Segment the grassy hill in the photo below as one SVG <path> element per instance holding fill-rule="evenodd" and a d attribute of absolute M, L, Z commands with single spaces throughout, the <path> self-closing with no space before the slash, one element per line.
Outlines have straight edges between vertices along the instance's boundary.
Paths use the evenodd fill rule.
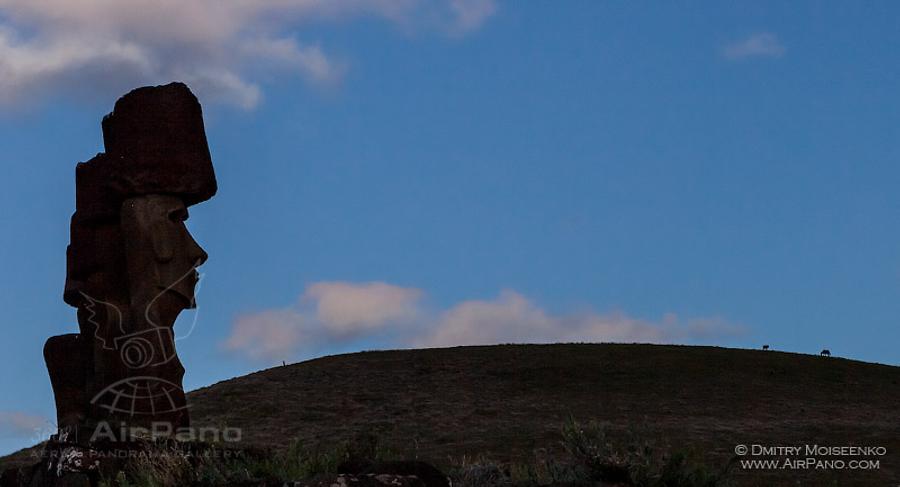
<path fill-rule="evenodd" d="M 801 480 L 805 486 L 839 481 L 840 485 L 896 485 L 900 479 L 900 368 L 842 359 L 789 353 L 709 347 L 612 344 L 560 344 L 552 345 L 512 345 L 373 352 L 331 356 L 267 370 L 222 382 L 190 393 L 194 426 L 241 428 L 244 443 L 257 446 L 286 447 L 297 438 L 311 448 L 327 448 L 366 433 L 376 435 L 384 448 L 407 457 L 413 456 L 445 465 L 487 460 L 498 464 L 526 464 L 563 454 L 561 429 L 569 420 L 602 422 L 613 444 L 637 435 L 662 448 L 690 450 L 711 465 L 722 465 L 734 456 L 735 445 L 881 446 L 887 450 L 876 470 L 734 470 L 737 481 L 749 485 L 773 485 Z"/>

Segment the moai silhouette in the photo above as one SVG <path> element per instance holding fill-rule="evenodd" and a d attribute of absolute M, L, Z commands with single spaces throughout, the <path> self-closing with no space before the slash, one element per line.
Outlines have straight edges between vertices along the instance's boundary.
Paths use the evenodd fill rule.
<path fill-rule="evenodd" d="M 46 342 L 44 354 L 54 392 L 60 436 L 88 432 L 103 423 L 173 432 L 190 424 L 182 381 L 184 370 L 176 353 L 173 326 L 181 310 L 196 307 L 194 291 L 199 275 L 196 270 L 208 257 L 185 227 L 189 207 L 213 197 L 217 187 L 198 100 L 183 83 L 135 89 L 118 100 L 101 124 L 106 152 L 76 166 L 76 209 L 71 221 L 64 301 L 77 308 L 79 333 L 52 337 Z"/>

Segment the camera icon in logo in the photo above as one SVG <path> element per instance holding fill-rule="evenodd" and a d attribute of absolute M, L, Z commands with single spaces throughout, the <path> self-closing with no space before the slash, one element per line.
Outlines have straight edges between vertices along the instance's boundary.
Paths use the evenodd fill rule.
<path fill-rule="evenodd" d="M 176 355 L 174 347 L 174 335 L 172 329 L 161 327 L 155 327 L 150 329 L 119 337 L 113 340 L 114 348 L 120 352 L 121 359 L 126 366 L 132 369 L 140 369 L 145 367 L 162 365 L 172 360 Z"/>

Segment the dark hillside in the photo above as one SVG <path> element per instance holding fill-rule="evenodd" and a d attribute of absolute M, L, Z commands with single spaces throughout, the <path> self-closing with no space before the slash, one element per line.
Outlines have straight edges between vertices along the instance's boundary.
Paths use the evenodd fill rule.
<path fill-rule="evenodd" d="M 259 372 L 200 389 L 189 394 L 195 426 L 241 427 L 245 445 L 284 447 L 299 437 L 305 445 L 329 447 L 371 432 L 392 452 L 445 465 L 467 458 L 485 458 L 497 462 L 530 462 L 538 456 L 561 456 L 561 429 L 570 417 L 582 422 L 596 420 L 607 423 L 610 436 L 623 438 L 638 432 L 659 445 L 692 450 L 713 465 L 722 465 L 733 457 L 736 445 L 777 445 L 878 446 L 887 448 L 877 470 L 735 470 L 737 479 L 748 485 L 775 485 L 801 480 L 803 485 L 823 485 L 837 479 L 841 485 L 896 485 L 900 475 L 900 368 L 842 359 L 789 353 L 707 347 L 612 344 L 562 344 L 554 345 L 515 345 L 373 352 L 331 356 Z"/>
<path fill-rule="evenodd" d="M 449 457 L 485 455 L 496 460 L 517 460 L 532 456 L 535 449 L 559 450 L 560 428 L 571 415 L 582 422 L 594 419 L 611 423 L 612 431 L 626 432 L 638 428 L 676 447 L 690 447 L 719 462 L 728 461 L 737 444 L 786 445 L 798 444 L 882 446 L 888 449 L 877 472 L 776 472 L 780 478 L 895 479 L 900 469 L 900 368 L 849 360 L 790 353 L 708 347 L 607 344 L 564 344 L 556 345 L 522 345 L 372 352 L 327 357 L 271 369 L 194 391 L 190 396 L 197 425 L 225 425 L 243 428 L 245 442 L 284 445 L 297 436 L 309 444 L 331 444 L 371 431 L 392 448 L 438 461 Z M 770 476 L 754 470 L 752 477 Z"/>

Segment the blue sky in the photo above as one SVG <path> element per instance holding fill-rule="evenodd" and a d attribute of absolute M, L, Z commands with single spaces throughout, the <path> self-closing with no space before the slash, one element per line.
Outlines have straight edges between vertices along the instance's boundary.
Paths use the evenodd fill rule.
<path fill-rule="evenodd" d="M 373 348 L 529 341 L 583 340 L 700 343 L 814 353 L 827 346 L 838 356 L 898 365 L 900 334 L 900 194 L 900 122 L 898 5 L 887 2 L 851 6 L 837 2 L 703 2 L 685 6 L 620 2 L 350 1 L 329 5 L 293 0 L 206 13 L 163 2 L 141 2 L 119 11 L 107 0 L 91 0 L 70 11 L 62 0 L 32 1 L 0 2 L 0 141 L 4 148 L 0 222 L 0 304 L 5 311 L 0 376 L 7 392 L 0 399 L 0 454 L 33 442 L 32 429 L 54 416 L 52 395 L 40 352 L 47 336 L 76 331 L 75 312 L 61 301 L 69 218 L 74 208 L 74 165 L 102 150 L 100 120 L 122 93 L 135 86 L 185 79 L 201 99 L 220 192 L 213 200 L 191 208 L 190 230 L 209 254 L 196 313 L 184 313 L 177 328 L 188 390 L 273 365 L 323 354 Z M 89 17 L 93 7 L 107 13 L 100 22 Z"/>

